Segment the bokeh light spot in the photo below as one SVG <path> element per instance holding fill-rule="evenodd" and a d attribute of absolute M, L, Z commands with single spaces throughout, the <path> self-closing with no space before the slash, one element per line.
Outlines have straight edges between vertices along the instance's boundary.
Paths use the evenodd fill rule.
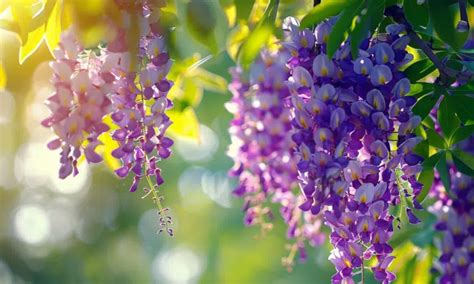
<path fill-rule="evenodd" d="M 21 205 L 17 210 L 14 216 L 13 222 L 15 234 L 20 240 L 29 244 L 40 244 L 46 242 L 50 235 L 51 231 L 50 221 L 48 217 L 47 213 L 42 207 L 35 205 Z"/>
<path fill-rule="evenodd" d="M 219 141 L 217 136 L 215 132 L 210 128 L 205 125 L 200 124 L 200 137 L 199 141 L 183 138 L 176 138 L 176 149 L 180 156 L 187 161 L 205 161 L 210 160 L 217 150 L 219 145 Z"/>
<path fill-rule="evenodd" d="M 156 256 L 152 264 L 152 273 L 155 281 L 163 282 L 164 281 L 174 283 L 196 283 L 203 269 L 203 263 L 199 256 L 191 250 L 185 247 L 178 247 L 164 252 Z"/>

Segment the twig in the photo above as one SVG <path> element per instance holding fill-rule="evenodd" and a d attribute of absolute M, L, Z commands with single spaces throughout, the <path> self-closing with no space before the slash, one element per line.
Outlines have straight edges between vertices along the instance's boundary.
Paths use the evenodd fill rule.
<path fill-rule="evenodd" d="M 385 13 L 386 16 L 391 16 L 394 21 L 405 26 L 407 34 L 412 42 L 419 46 L 425 54 L 433 63 L 440 73 L 439 82 L 441 85 L 445 85 L 449 84 L 449 78 L 466 80 L 468 81 L 474 79 L 474 74 L 471 74 L 460 71 L 455 70 L 444 65 L 438 57 L 434 53 L 425 41 L 419 37 L 410 24 L 407 20 L 401 7 L 394 5 L 386 8 Z M 459 0 L 464 1 L 464 5 L 466 0 Z"/>

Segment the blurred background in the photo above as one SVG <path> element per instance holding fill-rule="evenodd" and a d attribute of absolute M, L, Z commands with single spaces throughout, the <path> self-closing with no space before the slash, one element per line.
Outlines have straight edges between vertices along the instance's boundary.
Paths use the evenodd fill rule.
<path fill-rule="evenodd" d="M 233 1 L 205 1 L 207 7 L 196 14 L 190 13 L 186 1 L 174 1 L 175 27 L 169 36 L 172 57 L 176 60 L 175 73 L 177 84 L 174 90 L 179 113 L 189 107 L 191 115 L 175 118 L 198 128 L 189 135 L 175 135 L 174 153 L 170 159 L 160 163 L 165 182 L 161 189 L 174 222 L 175 236 L 157 235 L 158 217 L 150 199 L 142 199 L 142 192 L 128 193 L 131 179 L 119 180 L 105 164 L 90 166 L 83 163 L 78 176 L 64 180 L 58 178 L 59 152 L 47 150 L 46 143 L 52 139 L 52 132 L 39 124 L 49 114 L 43 102 L 54 90 L 49 81 L 52 71 L 47 64 L 52 58 L 46 44 L 40 42 L 20 66 L 18 58 L 21 42 L 14 33 L 0 30 L 0 59 L 7 76 L 6 88 L 0 91 L 0 283 L 314 283 L 329 283 L 335 267 L 328 261 L 329 245 L 310 250 L 306 264 L 297 264 L 290 273 L 281 264 L 281 258 L 287 256 L 285 229 L 276 211 L 274 229 L 265 237 L 259 237 L 259 228 L 247 228 L 243 225 L 242 200 L 234 198 L 231 193 L 236 181 L 228 178 L 227 171 L 233 164 L 225 153 L 230 140 L 227 131 L 230 115 L 223 106 L 231 97 L 227 90 L 228 68 L 235 65 L 236 44 L 244 40 L 261 15 L 268 1 L 241 1 L 238 8 Z M 311 6 L 313 1 L 281 1 L 278 25 L 284 16 L 301 14 Z M 398 248 L 396 254 L 400 256 L 392 266 L 399 271 L 417 251 L 412 242 Z M 209 41 L 201 33 L 196 36 L 196 26 L 210 24 L 199 22 L 203 19 L 210 19 L 216 44 L 206 45 Z M 86 12 L 101 13 L 100 1 L 80 1 L 80 3 L 95 10 Z M 417 265 L 424 268 L 420 275 L 428 273 L 430 263 L 420 261 Z M 194 65 L 193 72 L 184 72 L 189 65 Z M 401 284 L 405 275 L 399 274 Z M 8 13 L 3 13 L 1 17 L 8 17 Z"/>

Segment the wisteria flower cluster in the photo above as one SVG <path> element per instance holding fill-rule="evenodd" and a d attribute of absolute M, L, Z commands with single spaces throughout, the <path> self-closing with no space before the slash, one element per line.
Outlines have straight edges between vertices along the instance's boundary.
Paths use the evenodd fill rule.
<path fill-rule="evenodd" d="M 117 34 L 116 38 L 105 47 L 96 52 L 84 49 L 76 38 L 73 30 L 63 34 L 59 47 L 55 52 L 55 61 L 50 64 L 54 71 L 53 81 L 56 91 L 48 100 L 48 105 L 52 113 L 50 117 L 43 121 L 43 125 L 52 128 L 58 137 L 48 144 L 49 149 L 61 149 L 59 177 L 64 179 L 71 174 L 76 175 L 78 159 L 84 154 L 86 161 L 90 163 L 98 163 L 103 159 L 95 150 L 101 143 L 99 139 L 100 135 L 105 133 L 118 143 L 118 147 L 112 151 L 112 156 L 122 161 L 122 166 L 114 171 L 122 179 L 132 172 L 134 176 L 130 191 L 135 192 L 142 178 L 147 180 L 146 194 L 152 193 L 160 214 L 161 229 L 172 235 L 171 221 L 160 201 L 161 197 L 157 195 L 157 187 L 164 183 L 157 162 L 170 156 L 173 142 L 165 133 L 171 122 L 165 111 L 172 107 L 172 102 L 166 97 L 173 83 L 166 78 L 172 63 L 165 47 L 165 41 L 159 30 L 159 7 L 148 1 L 143 1 L 132 7 L 125 5 L 123 9 L 135 11 L 141 16 L 142 35 L 138 43 L 137 67 L 131 65 L 131 56 L 128 52 L 125 30 L 119 27 L 111 27 Z M 114 124 L 107 125 L 103 122 L 108 115 Z M 154 176 L 156 181 L 150 179 Z"/>
<path fill-rule="evenodd" d="M 349 42 L 343 43 L 332 59 L 326 55 L 326 43 L 332 27 L 331 21 L 322 22 L 312 31 L 307 29 L 300 31 L 296 20 L 288 20 L 286 28 L 287 39 L 284 44 L 292 55 L 288 63 L 292 74 L 287 84 L 292 94 L 293 110 L 293 125 L 296 130 L 293 139 L 297 146 L 297 152 L 301 158 L 298 164 L 299 177 L 306 200 L 300 207 L 303 211 L 310 211 L 314 214 L 323 214 L 326 223 L 332 230 L 330 241 L 334 247 L 330 259 L 336 267 L 337 272 L 332 279 L 334 283 L 350 283 L 355 269 L 364 267 L 364 261 L 376 256 L 377 263 L 372 269 L 377 280 L 386 283 L 393 281 L 396 276 L 386 269 L 393 259 L 392 248 L 388 243 L 393 230 L 394 217 L 388 211 L 390 206 L 398 204 L 401 198 L 417 197 L 422 187 L 416 180 L 416 174 L 421 171 L 421 157 L 411 152 L 420 139 L 412 133 L 421 121 L 420 117 L 413 115 L 411 109 L 417 99 L 407 95 L 410 89 L 410 83 L 398 69 L 412 58 L 405 50 L 409 40 L 402 25 L 388 25 L 387 34 L 365 40 L 360 46 L 358 58 L 351 58 Z M 420 222 L 408 207 L 407 214 L 411 223 Z M 410 184 L 411 192 L 401 186 L 402 180 Z M 421 209 L 420 205 L 413 199 L 416 208 Z"/>
<path fill-rule="evenodd" d="M 55 52 L 56 61 L 51 63 L 54 73 L 52 80 L 55 87 L 55 92 L 46 102 L 53 115 L 41 122 L 44 126 L 52 128 L 58 137 L 47 144 L 49 149 L 61 149 L 59 177 L 64 179 L 71 174 L 77 175 L 77 160 L 85 153 L 86 160 L 91 163 L 98 163 L 103 159 L 95 152 L 95 148 L 100 144 L 98 140 L 99 135 L 109 130 L 108 126 L 102 122 L 102 118 L 110 112 L 111 102 L 107 95 L 109 91 L 109 86 L 102 77 L 103 58 L 97 56 L 93 53 L 85 51 L 72 32 L 63 33 L 60 46 Z"/>
<path fill-rule="evenodd" d="M 365 262 L 375 256 L 377 263 L 372 269 L 377 280 L 386 283 L 395 280 L 395 275 L 387 270 L 393 259 L 392 248 L 388 243 L 393 231 L 394 219 L 399 217 L 389 214 L 389 207 L 399 204 L 402 199 L 410 199 L 416 210 L 422 207 L 415 199 L 422 187 L 415 177 L 421 170 L 421 157 L 413 153 L 413 149 L 421 140 L 412 133 L 421 121 L 420 117 L 413 115 L 411 109 L 417 99 L 407 95 L 410 90 L 410 81 L 398 70 L 413 57 L 405 51 L 409 39 L 402 25 L 388 25 L 386 34 L 365 40 L 360 47 L 358 58 L 351 58 L 350 43 L 344 42 L 332 59 L 326 55 L 326 44 L 334 20 L 329 20 L 320 24 L 313 30 L 306 29 L 300 30 L 297 19 L 289 18 L 284 21 L 285 40 L 281 44 L 276 71 L 273 61 L 265 66 L 265 59 L 250 71 L 250 83 L 235 74 L 231 88 L 234 92 L 233 104 L 238 106 L 233 112 L 235 118 L 232 123 L 231 134 L 236 150 L 231 155 L 236 162 L 236 169 L 232 173 L 239 176 L 240 183 L 235 192 L 240 195 L 246 195 L 247 223 L 252 223 L 256 215 L 252 204 L 261 204 L 270 192 L 288 192 L 288 177 L 301 188 L 299 209 L 314 216 L 321 216 L 332 231 L 329 239 L 334 247 L 330 259 L 338 270 L 332 279 L 334 283 L 352 283 L 354 273 L 359 269 L 363 271 Z M 285 166 L 297 166 L 284 179 L 280 179 L 282 171 L 274 172 L 290 154 L 292 164 L 285 161 Z M 406 213 L 411 224 L 419 222 L 412 209 L 408 207 Z M 274 105 L 285 108 L 286 113 L 275 116 Z M 285 126 L 272 133 L 275 123 L 285 121 Z M 291 136 L 292 142 L 282 145 L 278 142 Z M 279 90 L 278 95 L 268 96 L 274 89 Z M 282 77 L 286 86 L 281 86 Z M 291 120 L 288 124 L 288 110 Z"/>
<path fill-rule="evenodd" d="M 445 284 L 450 283 L 470 283 L 474 282 L 474 190 L 474 180 L 473 178 L 463 174 L 456 169 L 455 165 L 450 165 L 451 189 L 448 193 L 444 188 L 438 178 L 431 189 L 439 201 L 433 207 L 434 212 L 438 215 L 438 220 L 435 226 L 436 230 L 442 232 L 442 240 L 438 243 L 441 254 L 437 263 L 433 268 L 440 273 L 439 283 Z M 474 139 L 472 138 L 458 144 L 458 148 L 462 149 L 470 153 L 474 153 Z"/>
<path fill-rule="evenodd" d="M 229 87 L 233 95 L 232 101 L 225 105 L 234 116 L 229 130 L 232 141 L 227 154 L 234 160 L 235 164 L 230 174 L 239 178 L 239 183 L 234 192 L 235 196 L 244 197 L 245 225 L 260 225 L 264 233 L 273 226 L 268 220 L 273 218 L 267 200 L 280 204 L 280 213 L 288 226 L 287 238 L 297 240 L 290 250 L 290 257 L 283 259 L 285 265 L 290 266 L 296 249 L 299 251 L 300 259 L 304 260 L 306 256 L 304 249 L 304 240 L 308 240 L 311 245 L 320 245 L 324 239 L 323 235 L 319 232 L 320 220 L 299 210 L 298 205 L 302 198 L 294 191 L 297 187 L 297 169 L 296 162 L 297 158 L 293 150 L 294 143 L 291 139 L 292 130 L 288 97 L 289 93 L 285 83 L 289 75 L 289 69 L 285 66 L 289 55 L 284 52 L 276 52 L 263 51 L 257 61 L 252 65 L 248 75 L 239 67 L 231 70 L 233 80 Z"/>

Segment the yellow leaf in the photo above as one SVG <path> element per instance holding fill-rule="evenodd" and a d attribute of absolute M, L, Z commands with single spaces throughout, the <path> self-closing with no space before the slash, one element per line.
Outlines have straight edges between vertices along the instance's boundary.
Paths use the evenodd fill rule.
<path fill-rule="evenodd" d="M 226 43 L 227 51 L 230 57 L 235 61 L 237 60 L 237 56 L 239 49 L 242 44 L 247 38 L 250 32 L 249 28 L 246 24 L 241 24 L 231 32 Z"/>
<path fill-rule="evenodd" d="M 9 7 L 10 5 L 9 1 L 5 0 L 1 1 L 0 2 L 0 13 L 1 13 Z"/>
<path fill-rule="evenodd" d="M 237 16 L 237 11 L 236 6 L 235 4 L 231 4 L 224 7 L 224 11 L 228 21 L 228 25 L 229 27 L 233 27 L 235 25 Z"/>
<path fill-rule="evenodd" d="M 32 8 L 31 3 L 20 1 L 12 1 L 10 8 L 13 20 L 18 26 L 19 31 L 19 35 L 23 43 L 27 40 L 28 33 L 30 32 L 30 24 L 32 20 L 33 16 Z"/>
<path fill-rule="evenodd" d="M 190 77 L 193 78 L 196 84 L 208 90 L 211 90 L 216 92 L 225 93 L 227 90 L 227 81 L 222 77 L 218 75 L 205 70 L 206 69 L 200 68 L 194 69 L 191 73 Z"/>
<path fill-rule="evenodd" d="M 45 29 L 45 25 L 41 25 L 41 26 L 34 30 L 28 33 L 26 40 L 22 42 L 22 44 L 20 48 L 19 59 L 19 63 L 21 64 L 30 56 L 37 50 L 41 43 L 42 42 Z"/>
<path fill-rule="evenodd" d="M 50 14 L 46 24 L 45 38 L 49 50 L 53 55 L 53 51 L 59 43 L 62 30 L 61 20 L 62 8 L 62 1 L 57 0 Z"/>
<path fill-rule="evenodd" d="M 99 136 L 98 140 L 102 142 L 104 144 L 97 147 L 97 151 L 103 158 L 107 167 L 112 170 L 115 170 L 121 167 L 121 161 L 112 156 L 112 151 L 119 147 L 119 145 L 117 141 L 113 140 L 109 132 L 107 132 Z"/>
<path fill-rule="evenodd" d="M 194 80 L 190 76 L 186 76 L 182 81 L 183 83 L 180 89 L 182 89 L 182 96 L 177 99 L 184 102 L 192 106 L 197 106 L 200 102 L 202 98 L 203 92 L 202 88 L 197 85 Z"/>
<path fill-rule="evenodd" d="M 199 141 L 199 122 L 193 108 L 191 107 L 186 107 L 182 112 L 171 110 L 166 112 L 167 114 L 173 122 L 169 129 L 170 135 L 177 136 L 187 138 Z"/>
<path fill-rule="evenodd" d="M 6 85 L 7 79 L 6 73 L 3 66 L 3 64 L 0 60 L 0 90 L 1 90 L 5 89 Z"/>
<path fill-rule="evenodd" d="M 119 160 L 112 156 L 112 151 L 116 149 L 119 145 L 117 141 L 113 140 L 110 133 L 113 133 L 114 130 L 118 129 L 118 126 L 114 124 L 112 120 L 110 115 L 103 118 L 103 122 L 110 127 L 110 131 L 102 134 L 97 139 L 104 144 L 97 146 L 97 151 L 104 159 L 106 165 L 109 169 L 113 170 L 117 169 L 122 166 Z"/>

